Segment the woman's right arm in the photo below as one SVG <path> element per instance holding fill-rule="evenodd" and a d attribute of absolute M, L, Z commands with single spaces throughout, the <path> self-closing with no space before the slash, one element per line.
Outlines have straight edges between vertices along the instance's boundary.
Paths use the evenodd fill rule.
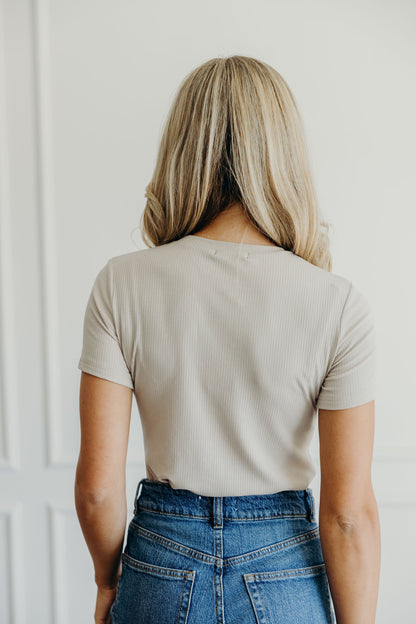
<path fill-rule="evenodd" d="M 336 617 L 338 624 L 375 624 L 379 582 L 381 549 L 380 528 L 377 504 L 372 485 L 371 472 L 374 436 L 375 400 L 357 407 L 338 410 L 319 409 L 318 423 L 321 475 L 319 515 L 319 526 L 322 549 Z"/>

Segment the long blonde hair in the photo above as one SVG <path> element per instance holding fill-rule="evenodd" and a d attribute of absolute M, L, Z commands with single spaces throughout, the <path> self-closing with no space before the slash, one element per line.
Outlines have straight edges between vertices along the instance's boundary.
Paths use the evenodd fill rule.
<path fill-rule="evenodd" d="M 214 58 L 200 65 L 185 77 L 176 94 L 164 126 L 153 176 L 146 188 L 146 203 L 140 227 L 145 244 L 149 247 L 162 245 L 198 231 L 234 202 L 240 202 L 250 222 L 273 242 L 321 268 L 331 271 L 328 232 L 329 224 L 321 219 L 313 184 L 302 121 L 293 95 L 283 77 L 272 66 L 251 57 L 236 55 Z"/>

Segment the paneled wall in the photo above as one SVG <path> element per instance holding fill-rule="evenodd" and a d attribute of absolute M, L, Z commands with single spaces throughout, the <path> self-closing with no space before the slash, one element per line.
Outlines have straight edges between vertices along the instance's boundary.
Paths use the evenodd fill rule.
<path fill-rule="evenodd" d="M 73 486 L 79 444 L 78 371 L 83 314 L 93 279 L 109 257 L 143 247 L 137 227 L 145 201 L 144 190 L 152 174 L 161 127 L 176 88 L 190 69 L 213 56 L 237 53 L 259 57 L 280 70 L 295 93 L 304 119 L 318 193 L 323 212 L 332 224 L 334 271 L 350 278 L 368 295 L 376 314 L 379 343 L 378 391 L 373 476 L 382 527 L 382 566 L 377 624 L 414 621 L 413 564 L 416 554 L 412 530 L 416 522 L 416 411 L 413 393 L 416 349 L 414 273 L 415 202 L 414 197 L 416 91 L 414 86 L 416 5 L 408 0 L 347 2 L 266 0 L 201 4 L 189 1 L 146 3 L 140 1 L 0 0 L 0 570 L 0 623 L 87 624 L 93 621 L 95 594 L 92 564 L 74 511 Z M 134 404 L 127 472 L 129 514 L 138 480 L 146 475 L 139 414 Z M 311 485 L 319 508 L 319 471 Z M 319 467 L 317 433 L 311 451 Z"/>

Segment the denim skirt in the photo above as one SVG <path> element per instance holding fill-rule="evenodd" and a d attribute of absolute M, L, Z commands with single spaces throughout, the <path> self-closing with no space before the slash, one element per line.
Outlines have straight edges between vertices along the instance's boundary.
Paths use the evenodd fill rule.
<path fill-rule="evenodd" d="M 267 495 L 204 496 L 185 489 L 174 489 L 169 484 L 143 478 L 138 484 L 134 501 L 134 514 L 128 526 L 126 542 L 122 554 L 122 571 L 110 615 L 112 624 L 311 624 L 336 623 L 321 545 L 318 524 L 315 517 L 315 502 L 311 489 L 281 491 Z"/>

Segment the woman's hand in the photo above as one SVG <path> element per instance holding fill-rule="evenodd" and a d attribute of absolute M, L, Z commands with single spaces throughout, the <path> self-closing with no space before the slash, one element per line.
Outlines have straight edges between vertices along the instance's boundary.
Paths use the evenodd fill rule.
<path fill-rule="evenodd" d="M 94 620 L 95 624 L 111 624 L 110 613 L 110 609 L 115 599 L 117 590 L 117 586 L 113 588 L 103 587 L 97 587 L 97 595 L 96 606 L 94 616 Z"/>

